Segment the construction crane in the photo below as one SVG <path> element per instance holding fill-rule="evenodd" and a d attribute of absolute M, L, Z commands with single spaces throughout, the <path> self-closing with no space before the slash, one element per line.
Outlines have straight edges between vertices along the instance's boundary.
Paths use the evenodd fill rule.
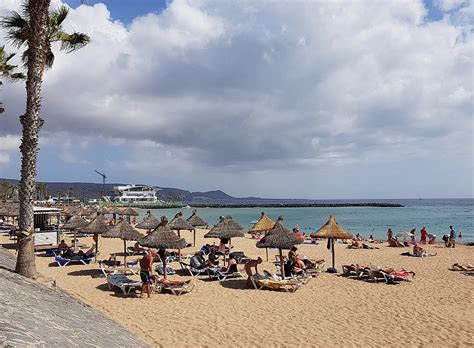
<path fill-rule="evenodd" d="M 102 173 L 96 170 L 94 170 L 97 174 L 101 176 L 103 180 L 103 184 L 102 197 L 105 195 L 105 187 L 107 176 L 106 177 L 105 173 Z"/>

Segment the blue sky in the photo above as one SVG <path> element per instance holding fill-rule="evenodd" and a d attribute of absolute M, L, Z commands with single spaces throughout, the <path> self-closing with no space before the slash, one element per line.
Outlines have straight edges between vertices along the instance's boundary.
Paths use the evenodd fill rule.
<path fill-rule="evenodd" d="M 199 191 L 220 189 L 232 195 L 286 198 L 366 198 L 473 197 L 473 163 L 472 84 L 474 3 L 466 0 L 354 1 L 345 2 L 181 0 L 167 1 L 135 0 L 87 1 L 87 5 L 79 6 L 80 0 L 67 0 L 72 8 L 65 29 L 87 32 L 92 38 L 90 45 L 71 55 L 58 52 L 53 69 L 45 73 L 42 114 L 46 122 L 41 134 L 38 168 L 38 180 L 101 182 L 94 169 L 107 173 L 110 182 L 141 183 Z M 18 117 L 24 110 L 24 85 L 5 83 L 1 97 L 7 109 L 0 120 L 0 177 L 18 178 L 20 159 L 18 149 L 21 133 Z M 4 0 L 0 5 L 0 14 L 16 9 L 17 0 Z"/>
<path fill-rule="evenodd" d="M 135 17 L 150 13 L 159 13 L 165 9 L 167 4 L 167 0 L 107 0 L 103 1 L 91 0 L 86 0 L 85 3 L 90 6 L 99 3 L 105 4 L 111 13 L 112 18 L 129 24 Z M 74 8 L 78 7 L 82 2 L 79 0 L 67 0 L 66 3 L 70 6 Z"/>

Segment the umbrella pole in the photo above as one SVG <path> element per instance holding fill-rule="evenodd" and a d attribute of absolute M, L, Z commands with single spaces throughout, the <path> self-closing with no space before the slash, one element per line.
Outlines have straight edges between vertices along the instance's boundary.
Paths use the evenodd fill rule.
<path fill-rule="evenodd" d="M 334 242 L 334 238 L 331 238 L 331 242 L 332 256 L 332 267 L 335 268 L 335 257 Z"/>
<path fill-rule="evenodd" d="M 167 279 L 166 263 L 166 251 L 165 249 L 163 256 L 163 267 L 164 279 Z"/>
<path fill-rule="evenodd" d="M 266 252 L 266 261 L 268 262 L 269 259 L 268 248 L 265 248 Z"/>
<path fill-rule="evenodd" d="M 193 247 L 195 247 L 196 239 L 196 229 L 194 229 L 193 232 Z"/>
<path fill-rule="evenodd" d="M 283 259 L 282 249 L 279 249 L 280 261 L 281 273 L 282 279 L 285 279 L 284 262 Z"/>
<path fill-rule="evenodd" d="M 126 269 L 127 267 L 127 252 L 126 245 L 126 241 L 125 239 L 123 240 L 124 246 L 124 265 Z"/>
<path fill-rule="evenodd" d="M 182 238 L 181 237 L 180 234 L 180 230 L 178 230 L 178 237 Z"/>
<path fill-rule="evenodd" d="M 77 247 L 76 231 L 74 228 L 74 249 L 78 248 Z"/>

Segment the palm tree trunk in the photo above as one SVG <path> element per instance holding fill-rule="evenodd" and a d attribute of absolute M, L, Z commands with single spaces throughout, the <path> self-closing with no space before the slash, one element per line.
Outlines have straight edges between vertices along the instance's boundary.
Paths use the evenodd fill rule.
<path fill-rule="evenodd" d="M 18 253 L 15 272 L 32 279 L 36 274 L 34 247 L 34 224 L 33 203 L 35 195 L 36 171 L 39 131 L 43 124 L 43 120 L 39 116 L 41 104 L 41 86 L 45 65 L 47 49 L 47 30 L 48 10 L 51 0 L 29 0 L 28 7 L 30 18 L 30 25 L 28 35 L 28 69 L 26 85 L 27 94 L 26 113 L 19 118 L 22 125 L 22 141 L 20 147 L 22 156 L 21 169 L 21 176 L 19 192 L 20 210 L 19 222 Z"/>

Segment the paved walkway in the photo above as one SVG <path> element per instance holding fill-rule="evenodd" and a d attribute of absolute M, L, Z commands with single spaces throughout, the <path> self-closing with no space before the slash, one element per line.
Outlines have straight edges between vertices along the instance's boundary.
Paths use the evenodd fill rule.
<path fill-rule="evenodd" d="M 15 265 L 15 260 L 12 254 L 0 246 L 0 346 L 5 347 L 44 346 L 79 347 L 145 347 L 146 345 L 117 323 L 111 320 L 84 304 L 61 291 L 50 288 L 20 276 L 10 271 Z"/>

